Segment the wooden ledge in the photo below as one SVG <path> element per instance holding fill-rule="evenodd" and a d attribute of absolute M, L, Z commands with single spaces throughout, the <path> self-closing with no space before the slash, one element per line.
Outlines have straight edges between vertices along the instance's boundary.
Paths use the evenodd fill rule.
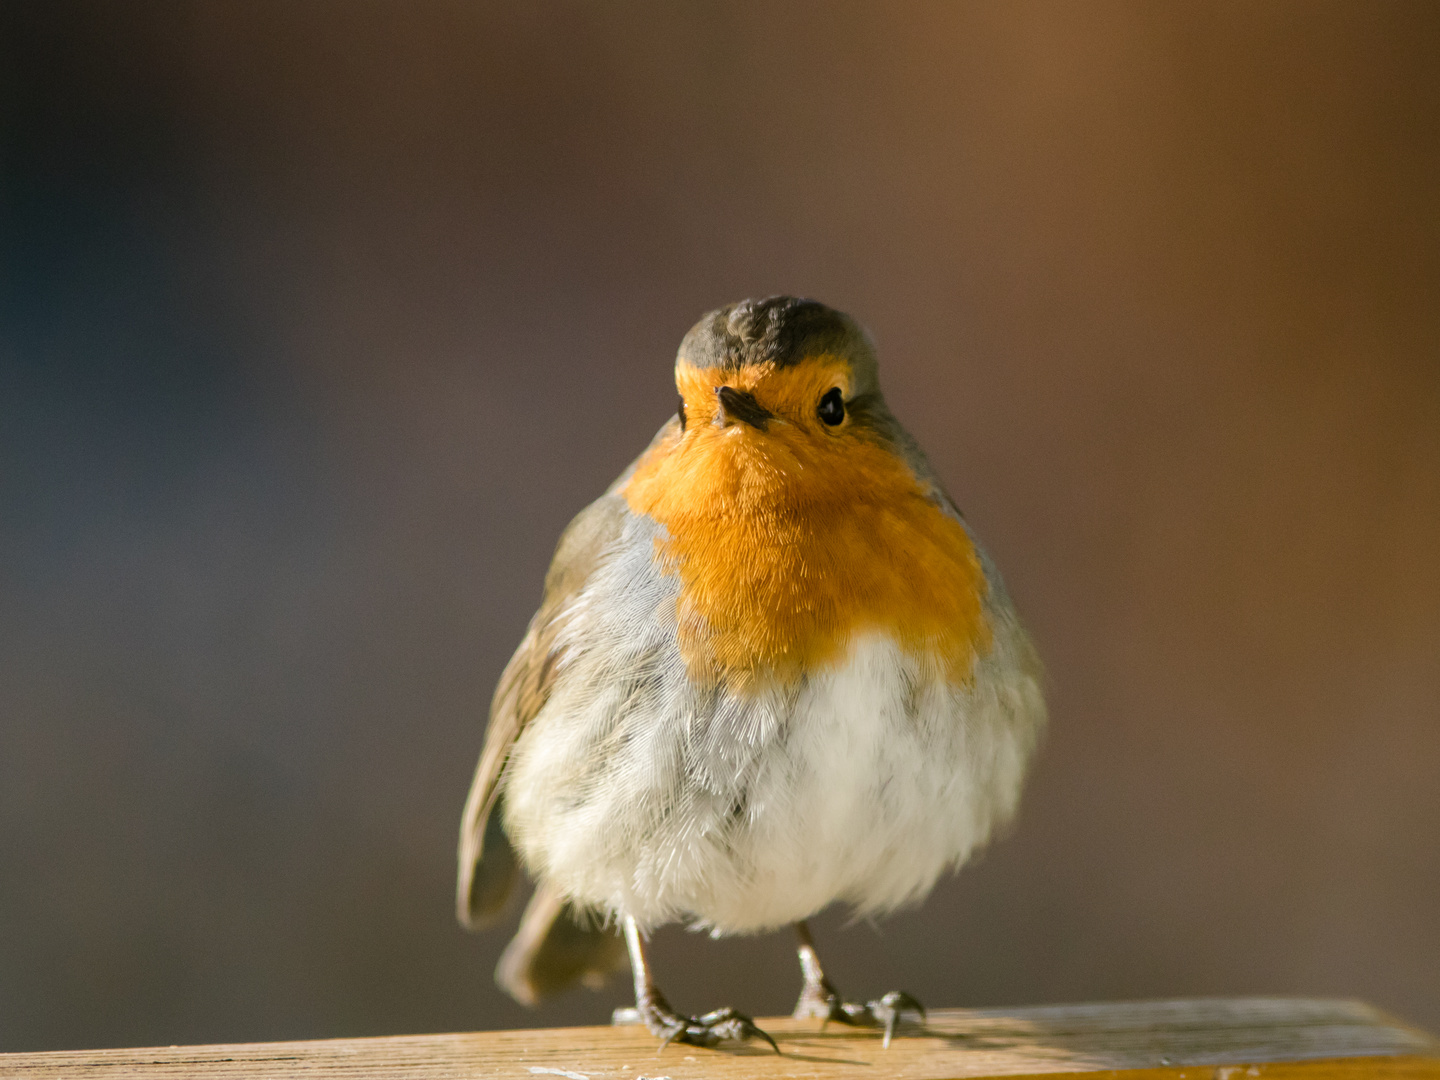
<path fill-rule="evenodd" d="M 506 1078 L 510 1080 L 695 1080 L 699 1078 L 838 1080 L 897 1078 L 928 1080 L 1029 1075 L 1226 1080 L 1367 1077 L 1440 1079 L 1440 1043 L 1360 1002 L 1287 999 L 1200 999 L 999 1009 L 936 1009 L 925 1028 L 905 1028 L 888 1051 L 881 1048 L 879 1034 L 788 1019 L 761 1020 L 784 1054 L 749 1046 L 708 1051 L 674 1044 L 657 1053 L 655 1039 L 640 1028 L 591 1027 L 293 1042 L 0 1055 L 0 1076 L 31 1080 L 46 1078 L 285 1078 L 320 1075 L 327 1078 Z"/>

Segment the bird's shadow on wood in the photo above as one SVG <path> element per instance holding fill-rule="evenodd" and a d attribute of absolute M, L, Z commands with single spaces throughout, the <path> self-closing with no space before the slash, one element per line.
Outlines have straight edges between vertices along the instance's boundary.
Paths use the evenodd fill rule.
<path fill-rule="evenodd" d="M 816 1043 L 826 1044 L 823 1049 L 861 1042 L 880 1041 L 880 1031 L 839 1027 L 833 1027 L 822 1031 L 801 1033 L 786 1033 L 776 1036 L 783 1055 L 796 1060 L 865 1066 L 879 1066 L 884 1064 L 883 1057 L 865 1061 L 841 1057 L 817 1056 L 786 1048 L 788 1044 L 796 1044 L 803 1049 L 822 1049 Z M 1034 1042 L 1020 1032 L 959 1033 L 936 1030 L 922 1023 L 903 1023 L 890 1048 L 902 1045 L 907 1038 L 925 1038 L 943 1043 L 947 1048 L 1006 1052 Z M 882 1055 L 887 1051 L 877 1046 L 876 1050 Z M 756 1048 L 744 1048 L 754 1052 Z"/>
<path fill-rule="evenodd" d="M 776 1041 L 779 1046 L 779 1056 L 786 1059 L 810 1063 L 861 1066 L 870 1066 L 871 1062 L 842 1057 L 820 1055 L 800 1051 L 804 1049 L 815 1049 L 805 1045 L 822 1036 L 807 1034 L 794 1040 L 800 1043 L 800 1049 L 787 1049 L 787 1044 L 793 1041 L 784 1034 L 777 1036 Z M 722 1045 L 709 1048 L 709 1052 L 721 1054 L 729 1057 L 768 1058 L 776 1056 L 776 1051 L 767 1046 L 743 1045 Z"/>

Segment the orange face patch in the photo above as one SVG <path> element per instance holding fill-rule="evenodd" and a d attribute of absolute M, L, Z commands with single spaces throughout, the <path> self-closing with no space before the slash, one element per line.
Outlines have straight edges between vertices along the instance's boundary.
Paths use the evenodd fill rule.
<path fill-rule="evenodd" d="M 842 659 L 850 640 L 866 632 L 885 632 L 906 650 L 937 663 L 955 682 L 968 679 L 976 655 L 988 649 L 991 635 L 981 607 L 986 585 L 977 554 L 964 529 L 932 503 L 901 456 L 850 418 L 831 428 L 818 419 L 817 403 L 834 386 L 849 398 L 849 369 L 841 359 L 821 356 L 784 369 L 766 365 L 733 372 L 677 367 L 677 382 L 686 406 L 686 430 L 662 440 L 644 457 L 621 493 L 633 511 L 658 521 L 669 533 L 657 552 L 667 571 L 678 574 L 683 585 L 677 603 L 680 647 L 692 674 L 744 686 L 774 678 L 784 682 Z M 774 416 L 762 431 L 742 422 L 719 424 L 716 388 L 724 384 L 749 393 Z"/>

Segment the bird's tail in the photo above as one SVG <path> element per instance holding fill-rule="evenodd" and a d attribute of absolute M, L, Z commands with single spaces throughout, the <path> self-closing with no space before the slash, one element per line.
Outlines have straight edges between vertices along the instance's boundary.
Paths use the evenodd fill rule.
<path fill-rule="evenodd" d="M 583 924 L 584 916 L 544 884 L 538 886 L 524 913 L 517 933 L 501 956 L 494 975 L 499 986 L 521 1003 L 530 1006 L 577 983 L 597 989 L 611 972 L 626 966 L 625 942 L 613 928 Z"/>

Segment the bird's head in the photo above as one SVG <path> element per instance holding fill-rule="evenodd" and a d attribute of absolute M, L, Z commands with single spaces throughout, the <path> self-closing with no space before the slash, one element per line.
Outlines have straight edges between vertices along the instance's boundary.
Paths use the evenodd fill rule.
<path fill-rule="evenodd" d="M 746 300 L 706 314 L 683 338 L 676 361 L 676 381 L 680 396 L 678 418 L 684 441 L 712 444 L 723 439 L 754 447 L 743 455 L 760 455 L 778 466 L 796 455 L 802 460 L 821 450 L 835 451 L 857 436 L 876 435 L 886 415 L 879 392 L 874 346 L 865 331 L 848 316 L 811 300 L 777 296 L 759 300 Z"/>

